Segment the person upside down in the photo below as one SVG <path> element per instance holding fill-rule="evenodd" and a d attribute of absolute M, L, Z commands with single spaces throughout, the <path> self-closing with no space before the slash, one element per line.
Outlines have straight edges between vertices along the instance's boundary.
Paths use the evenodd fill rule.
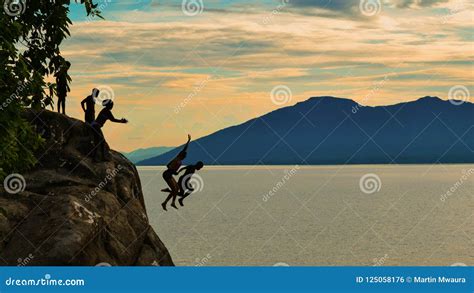
<path fill-rule="evenodd" d="M 183 204 L 184 199 L 193 193 L 195 189 L 194 188 L 190 183 L 192 177 L 195 172 L 202 169 L 204 165 L 203 162 L 199 161 L 194 165 L 190 165 L 182 168 L 178 171 L 176 175 L 182 172 L 182 171 L 186 171 L 185 172 L 178 180 L 179 191 L 177 196 L 181 197 L 177 200 L 181 206 L 184 206 L 184 202 Z M 162 189 L 163 192 L 171 192 L 171 188 L 165 188 L 167 189 Z"/>

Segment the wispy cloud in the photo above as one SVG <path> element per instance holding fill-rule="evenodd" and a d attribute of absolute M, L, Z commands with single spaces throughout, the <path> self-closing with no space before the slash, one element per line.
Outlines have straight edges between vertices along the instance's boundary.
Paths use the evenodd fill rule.
<path fill-rule="evenodd" d="M 253 2 L 219 1 L 205 1 L 204 13 L 193 17 L 184 15 L 179 5 L 154 1 L 133 7 L 115 2 L 104 8 L 105 21 L 86 21 L 75 11 L 75 23 L 72 29 L 73 37 L 66 42 L 63 51 L 72 61 L 73 90 L 70 99 L 74 104 L 87 95 L 92 87 L 103 84 L 112 86 L 117 96 L 116 112 L 128 117 L 132 123 L 124 127 L 108 126 L 107 135 L 120 149 L 131 149 L 142 146 L 179 144 L 188 131 L 198 137 L 262 114 L 275 108 L 269 96 L 273 87 L 283 84 L 290 87 L 293 93 L 292 103 L 317 95 L 331 95 L 347 97 L 369 104 L 386 104 L 409 100 L 426 95 L 446 96 L 450 87 L 459 83 L 472 89 L 472 62 L 474 53 L 468 35 L 473 24 L 471 3 L 453 8 L 453 3 L 446 1 L 398 1 L 382 2 L 383 10 L 368 21 L 354 14 L 359 13 L 359 1 L 293 1 L 281 6 L 278 1 L 264 1 L 257 5 Z M 353 17 L 328 17 L 324 12 L 316 16 L 308 14 L 308 7 L 329 13 L 353 13 Z M 390 81 L 368 100 L 364 99 L 372 90 L 375 84 L 387 76 Z M 186 106 L 176 114 L 174 109 L 184 101 Z M 78 117 L 82 116 L 76 106 L 73 114 Z"/>

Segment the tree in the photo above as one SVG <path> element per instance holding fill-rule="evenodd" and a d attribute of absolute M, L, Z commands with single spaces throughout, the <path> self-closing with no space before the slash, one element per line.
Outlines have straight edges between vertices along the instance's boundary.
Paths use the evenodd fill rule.
<path fill-rule="evenodd" d="M 41 146 L 42 140 L 29 123 L 23 119 L 21 115 L 24 108 L 43 109 L 52 104 L 55 93 L 55 83 L 46 82 L 49 76 L 53 76 L 61 69 L 61 65 L 66 61 L 61 54 L 60 47 L 63 40 L 70 36 L 69 27 L 72 23 L 68 16 L 71 0 L 37 0 L 33 1 L 19 0 L 5 0 L 3 9 L 0 15 L 0 62 L 1 66 L 0 79 L 0 179 L 11 172 L 20 172 L 32 167 L 36 162 L 34 152 Z M 91 0 L 75 0 L 85 7 L 87 15 L 101 17 L 97 5 Z"/>

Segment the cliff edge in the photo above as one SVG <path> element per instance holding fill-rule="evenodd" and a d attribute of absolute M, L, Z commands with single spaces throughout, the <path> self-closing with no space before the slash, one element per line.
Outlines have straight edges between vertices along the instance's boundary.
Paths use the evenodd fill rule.
<path fill-rule="evenodd" d="M 6 178 L 0 189 L 0 265 L 64 265 L 87 266 L 101 265 L 136 266 L 172 266 L 173 262 L 166 248 L 149 224 L 139 177 L 135 166 L 120 153 L 112 151 L 109 161 L 97 161 L 90 157 L 94 149 L 92 128 L 80 121 L 48 111 L 27 111 L 24 115 L 27 120 L 32 122 L 38 132 L 45 140 L 44 147 L 35 154 L 39 162 L 33 170 L 23 174 L 13 174 Z"/>

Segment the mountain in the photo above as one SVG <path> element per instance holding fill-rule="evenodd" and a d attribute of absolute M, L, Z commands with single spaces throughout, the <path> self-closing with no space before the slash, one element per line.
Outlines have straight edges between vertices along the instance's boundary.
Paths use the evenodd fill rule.
<path fill-rule="evenodd" d="M 150 147 L 152 148 L 138 149 L 128 153 L 122 153 L 124 156 L 132 162 L 135 163 L 151 158 L 158 156 L 174 149 L 174 147 Z"/>
<path fill-rule="evenodd" d="M 362 106 L 351 100 L 331 97 L 314 97 L 290 107 L 282 108 L 236 126 L 226 128 L 192 142 L 185 163 L 193 163 L 201 159 L 205 164 L 239 165 L 256 164 L 358 164 L 421 163 L 474 163 L 474 104 L 466 102 L 459 105 L 433 97 L 426 97 L 410 102 L 387 106 Z M 177 154 L 179 148 L 156 157 L 142 161 L 140 165 L 164 165 Z"/>

